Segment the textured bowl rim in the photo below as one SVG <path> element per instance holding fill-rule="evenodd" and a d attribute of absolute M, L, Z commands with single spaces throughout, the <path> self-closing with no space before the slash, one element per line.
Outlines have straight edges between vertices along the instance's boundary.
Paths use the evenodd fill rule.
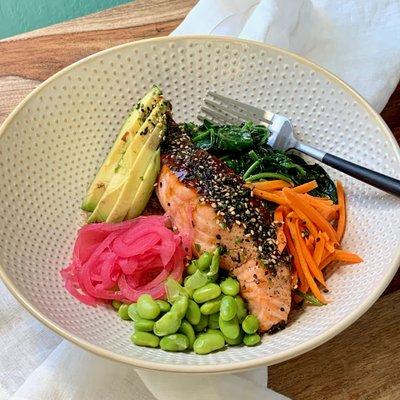
<path fill-rule="evenodd" d="M 331 339 L 353 323 L 370 308 L 383 292 L 395 274 L 400 263 L 400 247 L 395 254 L 385 275 L 379 284 L 359 306 L 342 320 L 325 332 L 306 342 L 274 355 L 266 356 L 251 360 L 236 362 L 228 364 L 212 365 L 181 365 L 157 363 L 134 358 L 130 356 L 124 356 L 102 348 L 77 337 L 55 323 L 42 313 L 27 300 L 10 279 L 0 263 L 0 277 L 13 295 L 32 315 L 49 328 L 64 338 L 80 347 L 97 355 L 115 361 L 119 361 L 140 368 L 159 371 L 185 373 L 198 373 L 203 374 L 236 372 L 258 367 L 276 364 L 293 358 L 313 349 Z M 391 131 L 377 112 L 370 106 L 368 102 L 351 87 L 335 75 L 319 65 L 303 57 L 289 51 L 280 48 L 255 41 L 222 36 L 197 35 L 169 36 L 141 40 L 127 43 L 109 48 L 86 57 L 62 69 L 43 82 L 22 100 L 6 119 L 0 127 L 0 136 L 26 103 L 54 80 L 78 66 L 87 62 L 92 59 L 114 51 L 141 43 L 176 42 L 191 40 L 197 40 L 255 45 L 262 49 L 270 50 L 284 54 L 315 70 L 332 81 L 350 95 L 371 115 L 382 132 L 386 137 L 397 154 L 397 160 L 400 165 L 400 149 Z"/>

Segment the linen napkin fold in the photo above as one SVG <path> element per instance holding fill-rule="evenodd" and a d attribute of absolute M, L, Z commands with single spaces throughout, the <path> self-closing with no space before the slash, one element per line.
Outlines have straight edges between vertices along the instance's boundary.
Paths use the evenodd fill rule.
<path fill-rule="evenodd" d="M 200 0 L 172 35 L 199 34 L 224 35 L 255 40 L 280 47 L 301 55 L 328 69 L 354 88 L 379 112 L 383 109 L 400 78 L 400 0 L 228 0 Z"/>
<path fill-rule="evenodd" d="M 394 89 L 400 77 L 400 1 L 394 0 L 200 0 L 180 26 L 174 31 L 173 35 L 192 34 L 204 34 L 225 35 L 256 40 L 281 47 L 302 55 L 320 64 L 339 76 L 359 92 L 379 111 L 383 108 Z M 58 345 L 60 339 L 44 328 L 20 307 L 0 283 L 0 400 L 101 400 L 105 399 L 132 400 L 177 400 L 266 399 L 282 400 L 286 398 L 266 389 L 266 367 L 238 374 L 207 376 L 180 375 L 135 370 L 131 367 L 103 359 L 82 350 L 64 341 Z"/>

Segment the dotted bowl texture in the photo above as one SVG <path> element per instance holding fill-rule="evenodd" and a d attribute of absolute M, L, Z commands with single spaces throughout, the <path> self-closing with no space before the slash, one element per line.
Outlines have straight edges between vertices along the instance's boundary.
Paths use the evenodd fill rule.
<path fill-rule="evenodd" d="M 70 66 L 45 82 L 24 101 L 2 126 L 0 141 L 0 222 L 0 271 L 4 281 L 17 298 L 40 320 L 68 339 L 95 353 L 141 367 L 168 371 L 189 372 L 216 372 L 244 369 L 263 364 L 273 364 L 295 356 L 324 342 L 353 322 L 372 305 L 394 274 L 399 261 L 400 217 L 399 202 L 393 197 L 328 168 L 332 176 L 343 180 L 348 197 L 348 224 L 343 246 L 365 258 L 362 264 L 337 268 L 328 280 L 330 292 L 327 297 L 330 302 L 326 307 L 311 307 L 294 315 L 286 329 L 272 336 L 265 336 L 261 345 L 253 348 L 236 347 L 201 357 L 192 353 L 173 353 L 133 346 L 130 341 L 131 324 L 120 320 L 110 308 L 85 306 L 74 299 L 64 289 L 59 270 L 69 262 L 77 229 L 83 221 L 80 205 L 83 195 L 112 144 L 121 123 L 133 104 L 155 83 L 161 85 L 166 97 L 172 100 L 175 119 L 179 121 L 195 120 L 198 110 L 207 91 L 211 90 L 290 117 L 300 138 L 305 142 L 376 170 L 400 178 L 400 161 L 399 150 L 390 132 L 377 114 L 351 89 L 323 69 L 295 55 L 254 42 L 214 37 L 179 37 L 140 41 L 104 51 Z"/>

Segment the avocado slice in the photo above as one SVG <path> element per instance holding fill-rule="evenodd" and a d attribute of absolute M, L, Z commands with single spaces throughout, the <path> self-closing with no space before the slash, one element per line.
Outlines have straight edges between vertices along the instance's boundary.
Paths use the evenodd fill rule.
<path fill-rule="evenodd" d="M 154 109 L 130 144 L 123 157 L 119 166 L 107 188 L 89 219 L 88 222 L 104 221 L 111 222 L 123 221 L 127 213 L 145 172 L 154 154 L 158 147 L 166 125 L 166 118 L 165 113 L 162 113 L 162 109 L 158 110 Z M 157 120 L 156 127 L 153 126 Z M 151 132 L 147 133 L 151 128 Z"/>
<path fill-rule="evenodd" d="M 157 86 L 153 86 L 151 90 L 136 104 L 123 124 L 111 149 L 88 190 L 85 198 L 82 203 L 81 208 L 86 211 L 93 211 L 107 188 L 113 176 L 114 171 L 126 149 L 129 143 L 138 131 L 141 126 L 157 103 L 162 99 L 162 92 Z"/>
<path fill-rule="evenodd" d="M 156 152 L 159 146 L 161 139 L 164 134 L 166 126 L 166 121 L 164 117 L 163 122 L 159 122 L 153 130 L 149 139 L 143 147 L 130 171 L 130 172 L 116 202 L 113 207 L 108 216 L 106 222 L 119 222 L 126 218 L 132 204 L 132 200 L 138 193 L 139 189 L 145 178 L 144 176 L 153 159 Z"/>
<path fill-rule="evenodd" d="M 127 215 L 127 219 L 135 218 L 141 214 L 145 208 L 151 196 L 154 189 L 154 185 L 157 179 L 158 175 L 160 171 L 160 149 L 158 149 L 154 155 L 152 160 L 145 173 L 138 189 L 134 197 Z"/>

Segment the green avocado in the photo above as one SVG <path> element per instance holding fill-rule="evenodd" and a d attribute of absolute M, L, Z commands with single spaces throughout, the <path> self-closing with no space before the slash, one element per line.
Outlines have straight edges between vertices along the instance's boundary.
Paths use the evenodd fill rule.
<path fill-rule="evenodd" d="M 129 144 L 136 135 L 143 123 L 149 115 L 152 109 L 159 103 L 162 98 L 162 92 L 157 86 L 153 86 L 151 90 L 144 96 L 142 100 L 137 103 L 122 126 L 110 151 L 89 188 L 81 206 L 84 211 L 93 211 L 108 187 L 109 184 L 113 177 L 116 166 L 117 167 Z"/>
<path fill-rule="evenodd" d="M 123 220 L 126 216 L 130 208 L 132 202 L 144 177 L 146 171 L 153 158 L 154 154 L 158 148 L 166 127 L 166 117 L 165 112 L 169 103 L 165 102 L 164 104 L 157 105 L 143 125 L 136 136 L 132 140 L 119 164 L 118 168 L 107 188 L 89 219 L 88 222 L 104 221 L 109 222 L 118 222 Z"/>
<path fill-rule="evenodd" d="M 160 171 L 160 149 L 156 151 L 156 152 L 144 175 L 139 187 L 134 197 L 127 215 L 127 219 L 131 219 L 135 218 L 141 214 L 145 208 L 150 198 L 153 191 L 156 180 Z"/>

